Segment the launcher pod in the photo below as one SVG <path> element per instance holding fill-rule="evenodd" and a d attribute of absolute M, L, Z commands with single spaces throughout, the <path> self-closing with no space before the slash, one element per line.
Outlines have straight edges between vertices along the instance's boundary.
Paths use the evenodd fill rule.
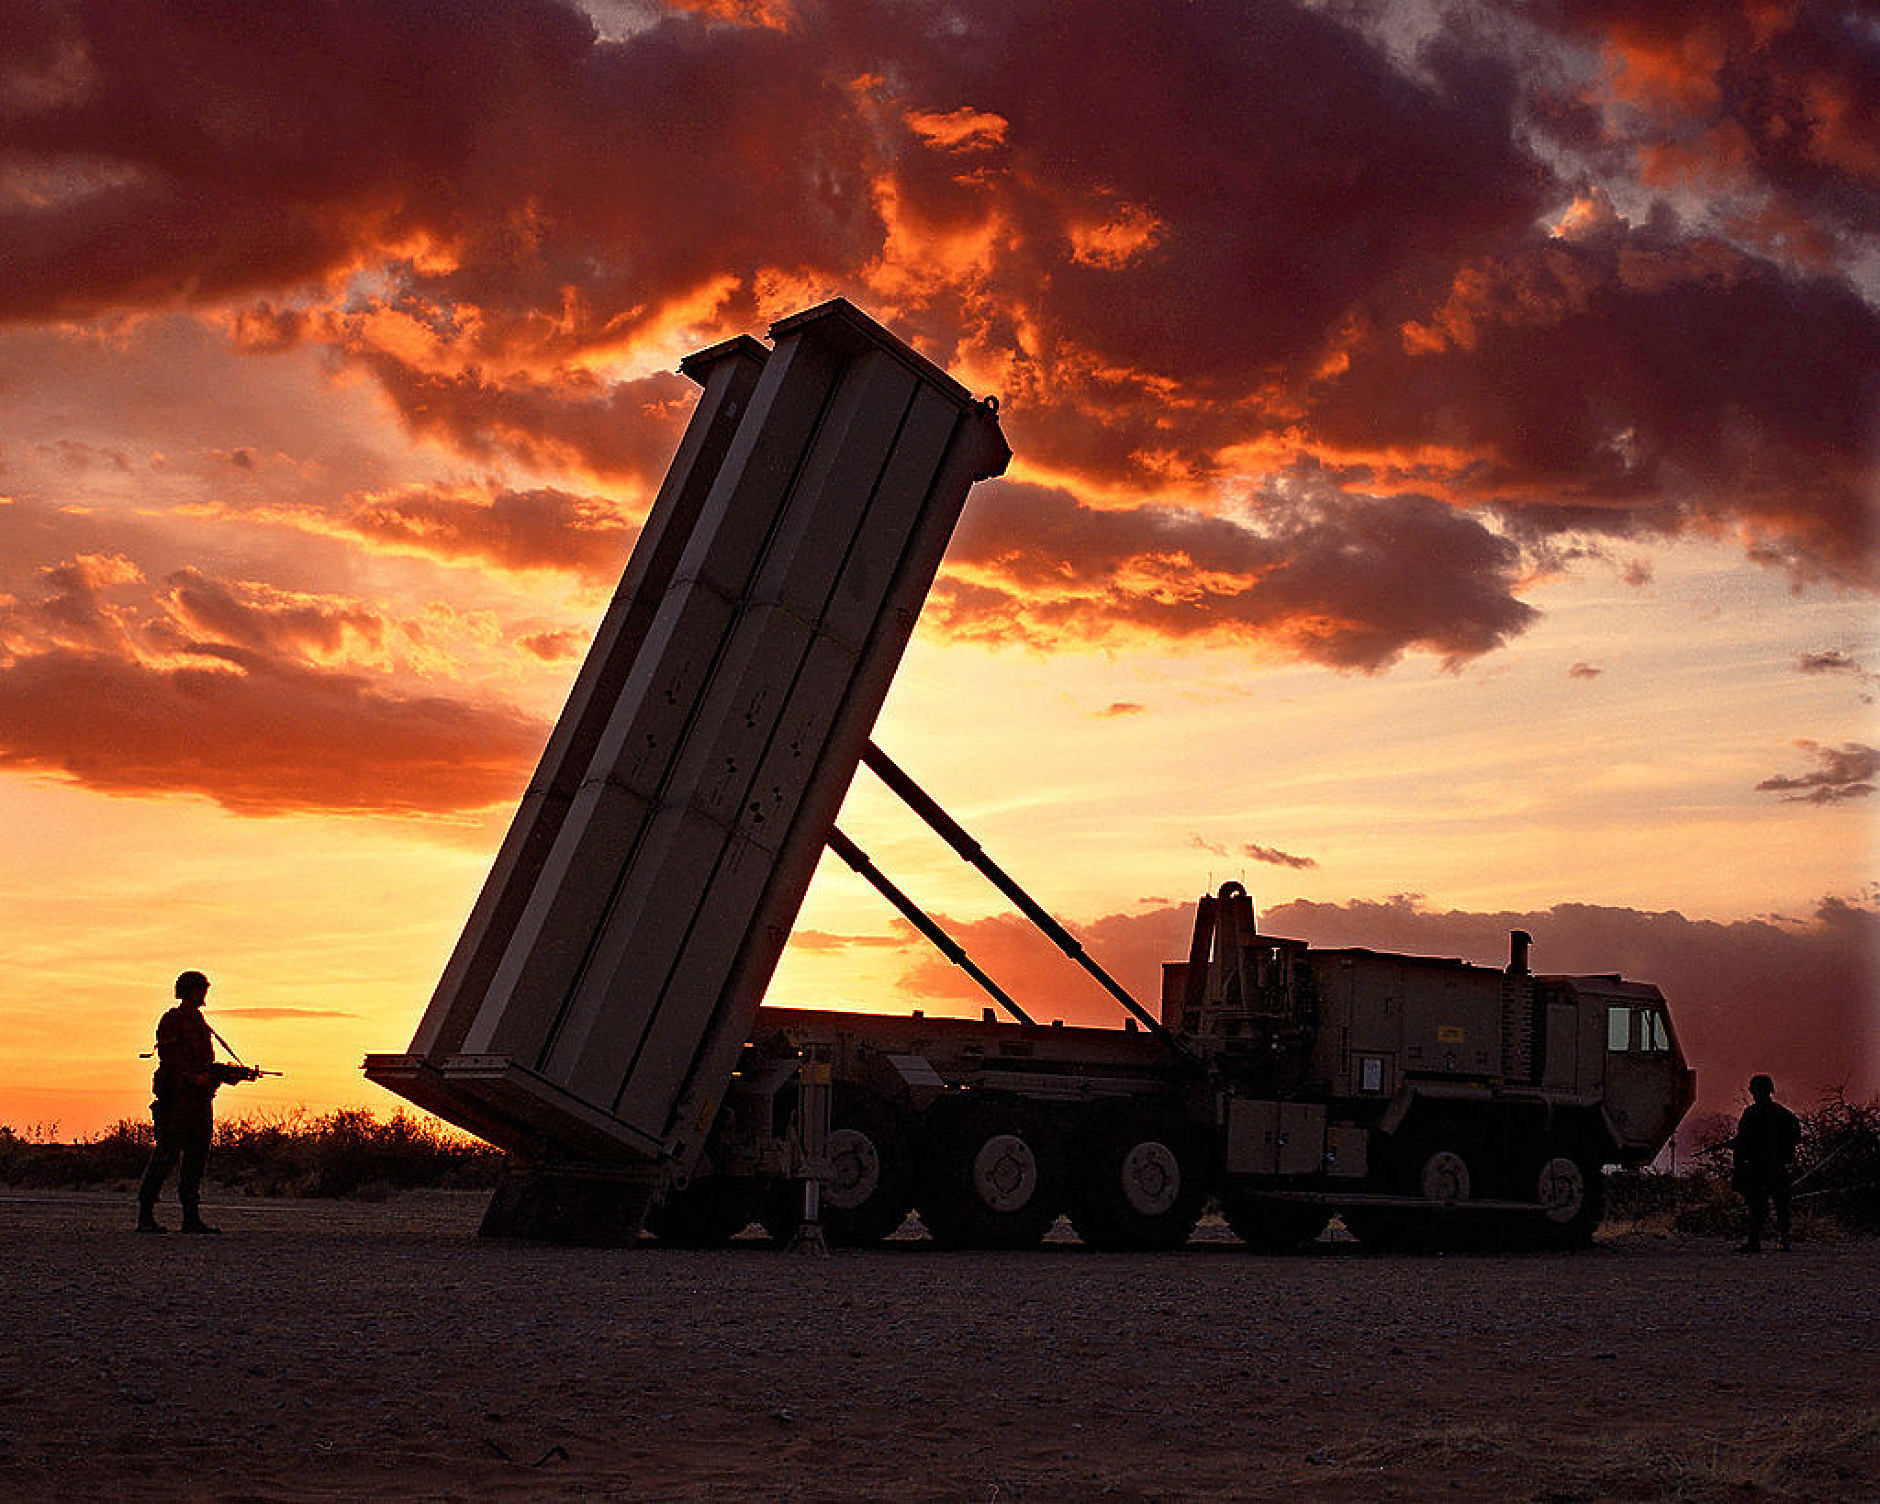
<path fill-rule="evenodd" d="M 367 1077 L 515 1154 L 532 1169 L 499 1193 L 485 1229 L 606 1241 L 636 1236 L 648 1202 L 697 1158 L 971 484 L 1002 472 L 1010 456 L 991 401 L 982 402 L 846 302 L 838 299 L 773 324 L 770 350 L 745 337 L 696 353 L 680 365 L 703 392 L 622 579 L 493 868 L 406 1054 L 368 1056 Z"/>

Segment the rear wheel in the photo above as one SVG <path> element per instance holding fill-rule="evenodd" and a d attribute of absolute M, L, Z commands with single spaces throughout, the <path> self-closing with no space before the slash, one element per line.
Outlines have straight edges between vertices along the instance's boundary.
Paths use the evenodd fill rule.
<path fill-rule="evenodd" d="M 1063 1201 L 1058 1150 L 1041 1118 L 1020 1100 L 995 1098 L 938 1106 L 930 1116 L 919 1198 L 920 1216 L 937 1243 L 950 1247 L 1017 1248 L 1036 1246 L 1055 1221 Z"/>
<path fill-rule="evenodd" d="M 1206 1195 L 1202 1153 L 1193 1136 L 1175 1116 L 1124 1106 L 1097 1109 L 1082 1126 L 1086 1136 L 1069 1189 L 1071 1220 L 1083 1242 L 1099 1249 L 1169 1249 L 1185 1244 L 1199 1217 Z"/>
<path fill-rule="evenodd" d="M 914 1164 L 907 1131 L 900 1114 L 888 1104 L 863 1092 L 837 1090 L 827 1151 L 834 1172 L 821 1197 L 823 1223 L 830 1240 L 843 1246 L 874 1246 L 902 1226 L 914 1201 Z"/>

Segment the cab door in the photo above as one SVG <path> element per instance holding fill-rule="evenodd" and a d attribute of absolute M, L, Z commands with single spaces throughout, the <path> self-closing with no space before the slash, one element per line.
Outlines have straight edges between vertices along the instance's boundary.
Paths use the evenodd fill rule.
<path fill-rule="evenodd" d="M 1694 1099 L 1694 1073 L 1687 1068 L 1673 1034 L 1664 1001 L 1655 989 L 1634 984 L 1622 995 L 1609 994 L 1603 999 L 1606 1016 L 1604 1112 L 1624 1157 L 1633 1163 L 1650 1159 L 1663 1146 Z"/>

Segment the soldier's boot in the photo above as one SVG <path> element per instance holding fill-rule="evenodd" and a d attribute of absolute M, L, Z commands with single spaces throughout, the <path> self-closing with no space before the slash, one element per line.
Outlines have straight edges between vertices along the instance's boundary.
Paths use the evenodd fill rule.
<path fill-rule="evenodd" d="M 221 1229 L 208 1225 L 201 1220 L 198 1207 L 193 1203 L 185 1205 L 181 1231 L 187 1234 L 219 1234 Z"/>
<path fill-rule="evenodd" d="M 138 1222 L 136 1230 L 140 1233 L 162 1234 L 168 1230 L 156 1220 L 153 1204 L 140 1202 Z"/>

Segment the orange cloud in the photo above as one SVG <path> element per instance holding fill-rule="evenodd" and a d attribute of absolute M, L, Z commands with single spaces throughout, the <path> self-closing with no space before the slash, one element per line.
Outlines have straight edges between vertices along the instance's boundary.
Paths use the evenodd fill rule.
<path fill-rule="evenodd" d="M 1174 639 L 1200 635 L 1281 643 L 1298 656 L 1345 669 L 1375 671 L 1409 651 L 1421 649 L 1455 662 L 1490 650 L 1523 630 L 1535 613 L 1512 594 L 1520 562 L 1519 550 L 1463 514 L 1423 497 L 1363 498 L 1305 486 L 1259 498 L 1244 522 L 1155 505 L 1095 512 L 1062 491 L 995 481 L 979 488 L 957 533 L 931 609 L 941 630 L 973 640 L 1021 640 L 1038 646 L 1140 633 Z"/>
<path fill-rule="evenodd" d="M 1303 422 L 1324 457 L 1362 462 L 1382 449 L 1444 431 L 1457 457 L 1439 489 L 1457 502 L 1501 503 L 1526 536 L 1581 530 L 1623 535 L 1742 529 L 1754 555 L 1811 577 L 1871 586 L 1876 580 L 1871 437 L 1880 421 L 1880 315 L 1843 282 L 1798 276 L 1718 242 L 1614 223 L 1579 240 L 1537 239 L 1459 275 L 1430 326 L 1448 331 L 1442 340 L 1365 339 L 1351 346 L 1347 368 L 1318 384 Z"/>
<path fill-rule="evenodd" d="M 1875 308 L 1835 267 L 1874 215 L 1874 41 L 1837 11 L 1703 1 L 1672 20 L 1618 0 L 1564 0 L 1507 10 L 1505 29 L 1438 31 L 1409 70 L 1351 8 L 1136 1 L 1084 10 L 987 0 L 944 7 L 714 4 L 660 13 L 613 37 L 551 0 L 495 0 L 474 29 L 417 0 L 341 0 L 289 30 L 263 8 L 213 22 L 188 11 L 28 2 L 0 59 L 9 148 L 24 164 L 0 198 L 0 320 L 32 324 L 187 304 L 212 310 L 231 346 L 256 358 L 316 343 L 339 372 L 366 372 L 412 434 L 498 473 L 486 513 L 449 507 L 454 481 L 359 515 L 376 546 L 522 562 L 554 532 L 547 497 L 649 489 L 669 456 L 692 391 L 676 374 L 632 375 L 625 360 L 754 325 L 788 305 L 841 289 L 871 303 L 928 354 L 999 394 L 1022 476 L 1067 487 L 1082 509 L 1020 520 L 1000 557 L 955 569 L 942 602 L 953 629 L 1069 644 L 1118 628 L 1172 636 L 1216 630 L 1319 661 L 1374 668 L 1409 650 L 1466 658 L 1521 630 L 1511 543 L 1546 558 L 1563 535 L 1738 537 L 1752 557 L 1840 585 L 1873 584 Z M 1613 207 L 1679 156 L 1732 189 L 1703 235 L 1661 213 L 1633 227 Z M 1290 564 L 1243 545 L 1217 568 L 1182 552 L 1205 528 L 1168 519 L 1238 506 L 1263 514 L 1249 535 L 1304 549 Z M 1160 520 L 1101 570 L 1083 571 L 1032 523 L 1090 531 L 1070 554 L 1107 548 L 1105 514 Z M 1420 606 L 1373 570 L 1388 497 L 1399 545 L 1440 571 Z M 575 501 L 560 519 L 581 571 L 600 574 L 614 535 Z M 1313 519 L 1251 500 L 1303 465 L 1324 491 Z M 1580 97 L 1569 87 L 1563 35 L 1607 63 Z M 406 468 L 332 486 L 388 494 Z M 1496 524 L 1445 522 L 1435 503 L 1493 513 Z M 228 441 L 226 470 L 275 450 Z M 1332 540 L 1347 526 L 1351 565 L 1341 581 Z M 1722 237 L 1765 235 L 1770 260 Z"/>
<path fill-rule="evenodd" d="M 232 584 L 187 568 L 151 590 L 127 561 L 82 557 L 42 573 L 43 593 L 36 602 L 0 597 L 0 768 L 50 775 L 114 794 L 200 794 L 244 815 L 303 810 L 436 814 L 477 810 L 511 800 L 543 738 L 540 724 L 505 705 L 421 693 L 328 663 L 345 658 L 354 639 L 376 648 L 389 624 L 355 604 Z"/>
<path fill-rule="evenodd" d="M 543 569 L 573 572 L 590 579 L 611 580 L 621 574 L 636 532 L 607 501 L 546 488 L 525 492 L 501 491 L 491 496 L 419 486 L 362 498 L 339 525 L 372 543 L 446 559 L 473 559 L 511 570 Z"/>
<path fill-rule="evenodd" d="M 336 673 L 224 647 L 202 650 L 203 666 L 162 669 L 97 653 L 53 649 L 0 667 L 0 768 L 54 775 L 110 794 L 200 794 L 237 813 L 256 815 L 303 811 L 427 814 L 464 812 L 505 804 L 515 798 L 545 735 L 544 727 L 512 710 L 431 696 L 411 696 L 375 686 L 361 676 Z"/>

